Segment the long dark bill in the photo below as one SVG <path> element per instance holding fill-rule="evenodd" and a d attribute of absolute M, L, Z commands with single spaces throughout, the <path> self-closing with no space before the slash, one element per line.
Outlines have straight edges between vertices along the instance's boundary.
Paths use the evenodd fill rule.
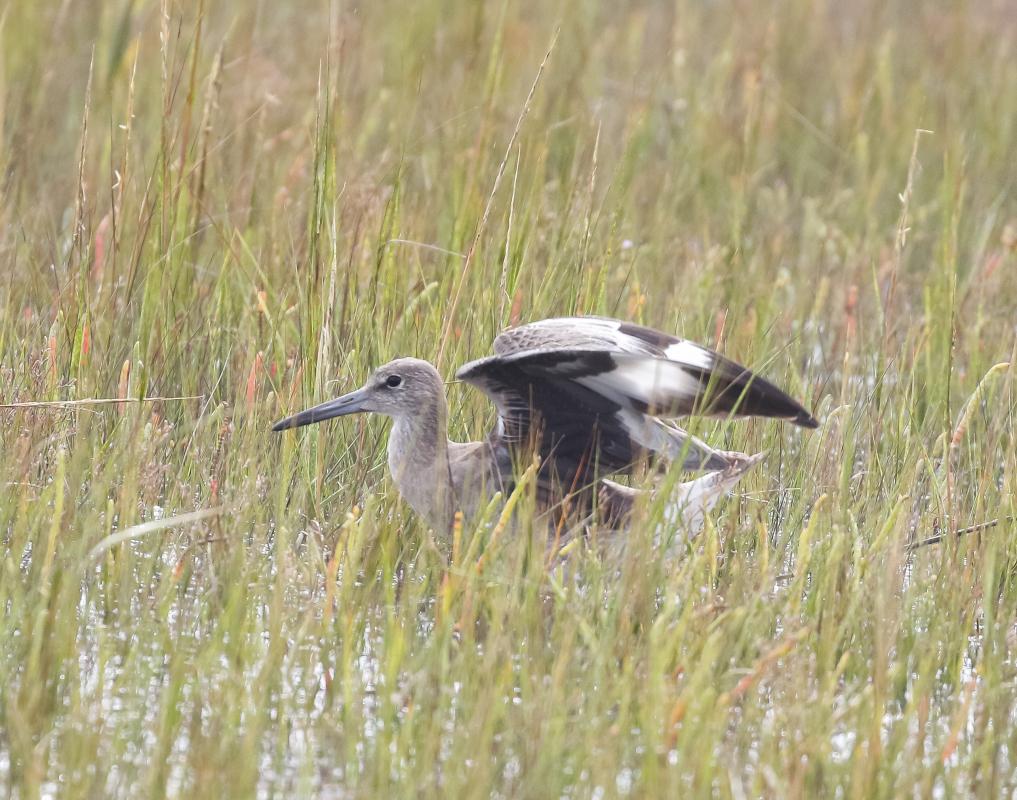
<path fill-rule="evenodd" d="M 337 417 L 356 413 L 364 411 L 364 405 L 367 393 L 365 389 L 359 389 L 341 397 L 318 405 L 276 422 L 271 429 L 276 432 L 319 422 Z"/>

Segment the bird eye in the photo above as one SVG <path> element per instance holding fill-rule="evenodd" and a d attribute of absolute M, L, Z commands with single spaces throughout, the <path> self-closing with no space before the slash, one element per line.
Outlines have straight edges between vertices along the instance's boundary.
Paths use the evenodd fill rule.
<path fill-rule="evenodd" d="M 398 387 L 402 382 L 402 378 L 398 375 L 390 375 L 385 382 L 388 387 L 393 388 Z"/>

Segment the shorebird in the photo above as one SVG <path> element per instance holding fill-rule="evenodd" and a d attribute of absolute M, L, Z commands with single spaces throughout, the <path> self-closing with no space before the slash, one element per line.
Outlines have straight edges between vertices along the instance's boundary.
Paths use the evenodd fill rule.
<path fill-rule="evenodd" d="M 494 402 L 499 419 L 484 441 L 457 443 L 447 438 L 447 405 L 442 378 L 434 366 L 417 358 L 399 358 L 378 368 L 360 389 L 282 419 L 272 429 L 280 431 L 359 412 L 379 413 L 393 418 L 387 449 L 390 472 L 402 498 L 436 530 L 448 531 L 457 510 L 469 519 L 496 491 L 511 492 L 523 466 L 536 457 L 540 465 L 534 477 L 538 508 L 586 520 L 593 512 L 616 528 L 622 526 L 641 491 L 609 480 L 608 475 L 629 474 L 648 457 L 681 464 L 682 469 L 710 473 L 676 487 L 676 510 L 692 525 L 762 457 L 718 451 L 675 426 L 674 419 L 693 414 L 730 418 L 755 416 L 782 419 L 810 429 L 819 425 L 805 408 L 770 382 L 704 346 L 638 325 L 601 317 L 551 318 L 505 330 L 494 340 L 494 356 L 470 362 L 457 371 L 457 378 L 480 389 Z M 688 514 L 681 503 L 694 506 Z"/>

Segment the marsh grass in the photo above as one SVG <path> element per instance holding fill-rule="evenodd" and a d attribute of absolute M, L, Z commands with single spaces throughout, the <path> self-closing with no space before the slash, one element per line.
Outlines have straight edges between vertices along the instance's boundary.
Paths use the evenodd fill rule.
<path fill-rule="evenodd" d="M 0 9 L 0 399 L 6 404 L 112 398 L 125 403 L 0 408 L 0 787 L 11 796 L 605 797 L 1011 797 L 1017 790 L 1017 564 L 1014 370 L 1017 291 L 1017 35 L 1007 2 L 558 3 L 14 3 Z M 371 366 L 398 354 L 437 358 L 444 374 L 484 352 L 504 324 L 575 312 L 621 315 L 716 345 L 804 398 L 825 422 L 812 434 L 768 422 L 698 425 L 718 447 L 770 453 L 691 545 L 655 546 L 660 504 L 642 510 L 619 561 L 579 547 L 563 566 L 549 562 L 539 538 L 465 529 L 450 542 L 431 534 L 400 505 L 383 469 L 384 422 L 359 418 L 276 437 L 270 421 L 361 381 Z M 479 394 L 449 385 L 453 436 L 480 437 L 492 420 Z M 1000 525 L 910 551 L 913 540 L 994 519 Z"/>

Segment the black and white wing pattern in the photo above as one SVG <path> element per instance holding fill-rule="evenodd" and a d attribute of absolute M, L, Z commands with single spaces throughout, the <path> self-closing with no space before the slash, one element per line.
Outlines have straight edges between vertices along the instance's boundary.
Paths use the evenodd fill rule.
<path fill-rule="evenodd" d="M 730 466 L 728 458 L 665 420 L 696 413 L 723 416 L 762 416 L 788 419 L 807 428 L 818 424 L 802 406 L 772 384 L 739 365 L 706 348 L 647 328 L 606 318 L 582 317 L 545 320 L 505 331 L 493 343 L 497 355 L 469 363 L 460 369 L 456 377 L 481 389 L 495 402 L 500 419 L 494 436 L 510 446 L 535 445 L 545 463 L 551 464 L 559 480 L 578 486 L 610 473 L 628 472 L 643 454 L 656 454 L 681 463 L 686 470 L 717 470 Z"/>
<path fill-rule="evenodd" d="M 617 395 L 606 394 L 587 381 L 615 368 L 610 353 L 605 351 L 540 349 L 483 359 L 469 363 L 459 370 L 457 377 L 479 388 L 493 400 L 499 413 L 497 437 L 511 445 L 536 444 L 543 458 L 553 458 L 561 474 L 571 474 L 576 470 L 603 475 L 628 470 L 643 453 L 658 453 L 674 460 L 681 459 L 686 469 L 722 469 L 729 465 L 726 457 L 683 431 L 634 408 Z"/>
<path fill-rule="evenodd" d="M 819 424 L 804 407 L 770 382 L 743 366 L 703 346 L 642 326 L 602 317 L 575 317 L 544 320 L 504 331 L 494 341 L 495 354 L 505 356 L 540 349 L 567 349 L 604 351 L 611 360 L 611 367 L 590 375 L 576 376 L 584 385 L 623 401 L 633 409 L 655 417 L 674 418 L 695 414 L 730 418 L 757 416 L 784 419 L 802 427 L 816 428 Z"/>

